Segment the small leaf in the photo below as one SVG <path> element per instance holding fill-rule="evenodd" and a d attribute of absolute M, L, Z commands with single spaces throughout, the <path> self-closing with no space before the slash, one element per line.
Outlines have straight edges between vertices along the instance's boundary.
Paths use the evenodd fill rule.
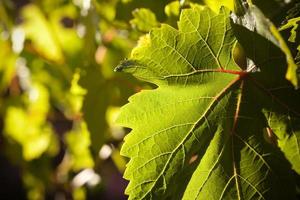
<path fill-rule="evenodd" d="M 137 9 L 133 11 L 134 20 L 133 18 L 130 22 L 133 28 L 135 28 L 140 31 L 143 32 L 148 32 L 153 28 L 158 26 L 159 25 L 156 19 L 155 15 L 151 10 L 143 8 L 139 9 Z"/>
<path fill-rule="evenodd" d="M 44 153 L 51 148 L 51 143 L 56 143 L 56 137 L 54 137 L 52 128 L 51 128 L 50 124 L 46 122 L 47 114 L 49 110 L 49 96 L 48 92 L 45 87 L 39 84 L 34 84 L 23 98 L 29 103 L 24 111 L 21 107 L 11 106 L 7 108 L 5 119 L 5 126 L 4 131 L 6 135 L 18 143 L 22 148 L 22 153 L 25 160 L 32 160 L 40 157 Z"/>
<path fill-rule="evenodd" d="M 0 57 L 0 92 L 4 92 L 2 91 L 5 90 L 11 81 L 15 73 L 15 65 L 17 57 L 15 54 L 13 54 L 11 47 L 8 41 L 2 41 L 0 38 L 0 50 L 1 48 Z"/>
<path fill-rule="evenodd" d="M 212 9 L 213 11 L 218 12 L 218 10 L 222 7 L 220 6 L 224 6 L 232 10 L 233 10 L 234 6 L 234 0 L 221 0 L 217 1 L 211 0 L 204 0 L 204 3 Z"/>
<path fill-rule="evenodd" d="M 66 143 L 70 154 L 71 156 L 71 162 L 72 168 L 76 171 L 77 171 L 84 168 L 90 168 L 94 166 L 94 162 L 89 148 L 91 144 L 89 131 L 88 132 L 86 124 L 84 122 L 80 122 L 72 131 L 68 132 L 65 136 Z"/>
<path fill-rule="evenodd" d="M 174 17 L 178 17 L 180 13 L 180 2 L 178 1 L 174 1 L 170 3 L 165 6 L 165 11 L 166 15 L 170 18 Z"/>
<path fill-rule="evenodd" d="M 52 61 L 55 61 L 59 63 L 62 63 L 64 58 L 60 47 L 58 42 L 55 38 L 53 34 L 53 31 L 49 23 L 46 19 L 42 12 L 37 6 L 33 5 L 28 5 L 22 9 L 22 17 L 24 18 L 24 22 L 22 25 L 24 29 L 26 34 L 26 38 L 31 40 L 35 49 L 39 53 L 44 57 Z"/>
<path fill-rule="evenodd" d="M 149 9 L 153 12 L 155 12 L 156 16 L 159 21 L 164 20 L 166 17 L 164 13 L 164 9 L 165 5 L 166 5 L 172 1 L 173 0 L 162 0 L 158 1 L 148 0 L 127 0 L 123 1 L 118 1 L 117 5 L 116 6 L 116 19 L 118 20 L 122 20 L 129 21 L 132 17 L 131 15 L 132 11 L 133 11 L 138 8 L 145 8 Z"/>

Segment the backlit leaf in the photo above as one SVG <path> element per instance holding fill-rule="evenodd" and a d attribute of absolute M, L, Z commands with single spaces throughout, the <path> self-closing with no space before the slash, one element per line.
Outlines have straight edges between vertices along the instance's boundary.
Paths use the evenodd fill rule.
<path fill-rule="evenodd" d="M 276 57 L 251 58 L 259 67 L 258 71 L 242 70 L 233 60 L 232 53 L 237 41 L 230 20 L 230 12 L 222 7 L 218 15 L 208 8 L 193 7 L 182 12 L 177 30 L 167 25 L 153 30 L 146 36 L 141 39 L 128 60 L 123 61 L 115 70 L 132 73 L 137 78 L 156 84 L 157 88 L 153 90 L 145 90 L 131 97 L 128 104 L 122 108 L 118 123 L 133 130 L 127 135 L 120 154 L 130 158 L 124 177 L 130 181 L 126 191 L 130 199 L 285 199 L 295 199 L 295 186 L 291 176 L 291 166 L 276 144 L 277 136 L 279 145 L 289 161 L 299 159 L 299 152 L 291 152 L 291 146 L 299 148 L 299 117 L 300 109 L 296 102 L 300 102 L 300 96 L 285 79 L 286 62 L 283 52 L 270 41 L 264 38 L 260 39 L 271 49 L 275 51 Z M 289 97 L 283 95 L 283 88 L 289 88 L 290 93 Z M 294 169 L 299 170 L 297 162 L 291 162 Z M 262 56 L 269 55 L 267 50 Z M 270 139 L 275 136 L 275 143 Z M 291 103 L 290 98 L 296 100 Z"/>
<path fill-rule="evenodd" d="M 40 9 L 37 6 L 33 5 L 27 5 L 22 11 L 22 17 L 24 18 L 24 22 L 22 25 L 25 31 L 26 37 L 26 38 L 31 40 L 36 51 L 44 57 L 48 58 L 50 60 L 55 61 L 60 63 L 64 60 L 63 55 L 58 42 L 53 34 L 53 30 Z"/>
<path fill-rule="evenodd" d="M 151 10 L 143 8 L 139 9 L 135 9 L 137 10 L 133 11 L 134 20 L 133 18 L 130 22 L 133 27 L 143 32 L 147 32 L 151 30 L 150 29 L 155 27 L 158 26 L 158 23 L 156 19 L 155 15 Z"/>

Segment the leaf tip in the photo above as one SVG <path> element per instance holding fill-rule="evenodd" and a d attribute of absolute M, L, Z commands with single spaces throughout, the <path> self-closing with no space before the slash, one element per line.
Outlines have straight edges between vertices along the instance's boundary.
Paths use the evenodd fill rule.
<path fill-rule="evenodd" d="M 126 60 L 121 61 L 121 62 L 114 70 L 114 72 L 122 72 L 125 70 L 123 69 L 129 68 L 134 65 L 136 65 L 136 61 L 130 60 L 124 59 Z"/>

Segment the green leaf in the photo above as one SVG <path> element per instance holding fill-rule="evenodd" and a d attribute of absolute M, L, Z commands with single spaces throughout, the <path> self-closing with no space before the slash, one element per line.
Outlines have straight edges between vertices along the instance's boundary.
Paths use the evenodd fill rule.
<path fill-rule="evenodd" d="M 51 148 L 51 143 L 57 143 L 56 138 L 53 134 L 53 131 L 49 123 L 47 123 L 46 119 L 49 108 L 49 96 L 48 92 L 45 87 L 36 83 L 32 87 L 24 97 L 28 103 L 25 111 L 20 107 L 11 106 L 7 108 L 5 119 L 5 126 L 4 131 L 7 136 L 15 141 L 22 146 L 22 150 L 23 156 L 25 160 L 32 160 L 40 157 L 44 153 Z M 52 152 L 55 154 L 56 152 Z"/>
<path fill-rule="evenodd" d="M 65 27 L 62 22 L 65 19 L 69 19 L 71 22 L 76 20 L 78 16 L 77 17 L 76 9 L 73 5 L 69 4 L 69 5 L 59 7 L 52 11 L 49 17 L 49 25 L 51 25 L 52 32 L 54 33 L 54 37 L 59 46 L 63 51 L 65 53 L 68 55 L 73 55 L 75 54 L 83 48 L 83 42 L 76 31 L 75 27 L 74 23 L 73 25 L 74 27 L 72 27 L 72 23 L 68 26 L 71 26 L 71 27 Z"/>
<path fill-rule="evenodd" d="M 72 168 L 76 171 L 77 171 L 84 168 L 90 168 L 94 166 L 94 162 L 89 148 L 91 144 L 89 131 L 88 130 L 86 124 L 83 122 L 79 122 L 72 131 L 68 132 L 65 136 L 66 143 L 71 157 L 71 162 Z"/>
<path fill-rule="evenodd" d="M 10 43 L 6 41 L 2 41 L 0 38 L 0 50 L 1 48 L 0 57 L 0 92 L 3 92 L 7 86 L 8 86 L 12 79 L 15 73 L 16 54 L 13 54 L 12 50 L 9 44 Z"/>
<path fill-rule="evenodd" d="M 218 10 L 222 7 L 220 6 L 225 6 L 230 9 L 233 10 L 234 4 L 234 0 L 221 0 L 217 1 L 213 0 L 204 0 L 204 3 L 212 9 L 213 11 L 218 12 Z"/>
<path fill-rule="evenodd" d="M 164 20 L 166 17 L 164 11 L 164 9 L 165 5 L 166 5 L 172 1 L 173 0 L 163 0 L 159 1 L 147 0 L 132 0 L 128 1 L 118 1 L 117 5 L 116 6 L 116 19 L 119 20 L 124 20 L 129 21 L 132 17 L 131 12 L 137 8 L 147 8 L 151 10 L 153 12 L 155 12 L 156 16 L 159 21 Z"/>
<path fill-rule="evenodd" d="M 292 86 L 285 79 L 284 75 L 286 71 L 286 56 L 276 45 L 257 33 L 251 31 L 239 25 L 235 25 L 234 27 L 239 43 L 244 47 L 246 54 L 252 61 L 252 65 L 261 70 L 259 74 L 264 84 L 258 86 L 271 96 L 271 98 L 260 99 L 261 104 L 265 104 L 262 110 L 268 122 L 267 126 L 271 128 L 277 138 L 278 145 L 291 163 L 295 171 L 300 172 L 300 152 L 290 148 L 299 148 L 299 139 L 300 135 L 299 128 L 299 114 L 297 114 L 299 107 L 296 102 L 299 101 L 299 92 L 295 91 Z M 273 97 L 278 97 L 274 99 Z"/>
<path fill-rule="evenodd" d="M 159 25 L 156 19 L 156 17 L 154 13 L 150 10 L 149 9 L 141 8 L 142 9 L 137 9 L 133 11 L 134 20 L 133 18 L 130 22 L 133 27 L 140 31 L 144 32 L 148 32 L 153 28 L 158 26 Z"/>
<path fill-rule="evenodd" d="M 295 105 L 300 99 L 299 94 L 293 90 L 292 85 L 284 79 L 286 61 L 282 52 L 268 40 L 263 39 L 278 55 L 259 64 L 259 71 L 243 70 L 233 61 L 232 53 L 237 41 L 230 21 L 229 10 L 222 8 L 218 15 L 209 9 L 195 6 L 182 12 L 177 30 L 167 25 L 153 30 L 139 41 L 138 45 L 132 52 L 130 59 L 122 62 L 115 70 L 132 73 L 136 77 L 157 84 L 157 88 L 153 90 L 145 90 L 131 97 L 128 104 L 122 108 L 118 123 L 133 130 L 127 135 L 121 150 L 122 155 L 130 158 L 124 177 L 130 181 L 126 191 L 130 199 L 289 199 L 295 199 L 295 187 L 292 177 L 291 166 L 280 150 L 265 133 L 268 131 L 276 134 L 279 139 L 279 145 L 291 162 L 295 159 L 293 166 L 299 173 L 296 162 L 299 158 L 299 152 L 291 152 L 290 144 L 300 149 L 296 139 L 299 138 L 299 106 Z M 285 88 L 289 87 L 290 97 L 282 95 Z M 270 62 L 274 62 L 273 70 L 275 74 L 270 74 Z M 275 126 L 276 120 L 281 122 Z"/>
<path fill-rule="evenodd" d="M 52 29 L 49 23 L 45 17 L 42 12 L 37 6 L 32 4 L 27 6 L 22 9 L 22 16 L 24 19 L 24 23 L 21 25 L 24 29 L 26 34 L 26 38 L 31 40 L 35 49 L 41 56 L 46 58 L 52 61 L 55 61 L 59 63 L 62 63 L 64 59 L 63 54 L 60 47 L 58 42 L 55 37 Z"/>
<path fill-rule="evenodd" d="M 264 83 L 269 89 L 263 89 L 267 92 L 269 92 L 270 97 L 280 97 L 277 99 L 260 99 L 264 104 L 263 112 L 268 121 L 268 125 L 274 132 L 278 140 L 278 144 L 292 165 L 295 171 L 300 172 L 300 152 L 289 148 L 299 148 L 299 140 L 300 134 L 298 125 L 299 116 L 293 112 L 299 110 L 299 107 L 296 102 L 299 101 L 299 92 L 295 91 L 292 86 L 288 83 L 283 76 L 285 74 L 286 68 L 285 56 L 276 45 L 260 35 L 258 33 L 252 32 L 245 28 L 237 25 L 233 27 L 237 34 L 237 39 L 244 48 L 248 56 L 255 64 L 258 69 L 262 69 L 261 74 L 264 78 Z M 281 107 L 277 105 L 281 103 Z M 267 90 L 273 91 L 271 93 Z"/>
<path fill-rule="evenodd" d="M 165 6 L 165 11 L 166 15 L 170 18 L 174 17 L 178 17 L 180 13 L 180 2 L 178 1 L 174 1 L 170 3 Z"/>
<path fill-rule="evenodd" d="M 263 37 L 269 40 L 274 44 L 280 48 L 284 53 L 286 57 L 286 62 L 288 63 L 288 67 L 286 73 L 286 78 L 297 88 L 299 83 L 298 84 L 297 70 L 298 68 L 292 55 L 291 51 L 285 41 L 281 35 L 278 30 L 270 20 L 264 16 L 264 15 L 255 5 L 251 5 L 246 9 L 246 13 L 242 16 L 237 17 L 233 16 L 235 22 L 242 25 L 248 29 L 256 32 Z M 249 38 L 253 41 L 247 44 L 255 44 L 258 46 L 263 46 L 258 41 L 253 38 Z M 262 53 L 262 51 L 258 48 L 258 52 Z M 239 37 L 243 35 L 238 33 Z M 258 54 L 260 53 L 253 52 Z"/>
<path fill-rule="evenodd" d="M 166 22 L 164 22 L 174 27 L 177 27 L 177 22 L 179 18 L 181 10 L 181 7 L 184 6 L 184 1 L 183 3 L 179 1 L 174 1 L 166 5 L 164 11 L 168 18 Z"/>

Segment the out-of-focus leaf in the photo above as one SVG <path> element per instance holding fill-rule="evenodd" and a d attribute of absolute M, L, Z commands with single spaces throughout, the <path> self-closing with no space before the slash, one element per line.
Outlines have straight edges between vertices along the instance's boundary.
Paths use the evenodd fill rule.
<path fill-rule="evenodd" d="M 23 168 L 23 178 L 22 176 L 24 186 L 27 190 L 27 198 L 30 200 L 44 199 L 43 198 L 49 185 L 52 184 L 53 178 L 52 163 L 48 156 L 43 156 L 43 157 L 24 163 Z"/>
<path fill-rule="evenodd" d="M 108 123 L 110 130 L 110 131 L 112 138 L 119 140 L 120 140 L 124 137 L 125 133 L 125 130 L 121 127 L 116 125 L 115 121 L 116 121 L 118 114 L 119 116 L 120 111 L 120 107 L 109 107 L 107 110 L 106 115 L 106 119 Z"/>
<path fill-rule="evenodd" d="M 134 28 L 142 32 L 148 32 L 153 28 L 158 26 L 159 25 L 156 19 L 156 17 L 154 13 L 150 10 L 149 9 L 141 8 L 142 9 L 137 9 L 133 11 L 134 20 L 133 18 L 130 22 L 133 28 Z"/>
<path fill-rule="evenodd" d="M 158 1 L 148 0 L 132 0 L 127 2 L 121 1 L 119 1 L 116 7 L 116 19 L 119 20 L 130 21 L 128 20 L 132 19 L 132 14 L 131 16 L 132 11 L 138 8 L 147 8 L 154 12 L 156 16 L 159 21 L 162 21 L 167 18 L 166 17 L 164 12 L 164 8 L 167 4 L 171 2 L 173 0 L 162 0 Z"/>
<path fill-rule="evenodd" d="M 77 22 L 76 22 L 78 15 L 75 7 L 70 4 L 68 5 L 57 8 L 50 13 L 49 20 L 50 23 L 54 34 L 57 39 L 59 44 L 63 51 L 69 55 L 77 56 L 76 55 L 82 48 L 83 42 L 81 38 L 79 38 L 77 31 Z"/>
<path fill-rule="evenodd" d="M 170 3 L 165 6 L 165 13 L 167 16 L 168 17 L 166 22 L 164 22 L 174 27 L 177 27 L 177 21 L 179 20 L 179 16 L 182 8 L 180 7 L 182 6 L 180 1 L 174 1 Z"/>
<path fill-rule="evenodd" d="M 86 198 L 86 192 L 85 188 L 75 188 L 73 192 L 73 196 L 74 200 L 85 200 Z"/>
<path fill-rule="evenodd" d="M 58 8 L 63 5 L 64 2 L 66 2 L 66 0 L 39 0 L 39 4 L 38 4 L 44 12 L 48 14 L 56 10 L 56 9 L 60 9 Z"/>
<path fill-rule="evenodd" d="M 35 49 L 39 54 L 48 59 L 55 62 L 62 63 L 64 59 L 63 53 L 62 52 L 58 41 L 54 34 L 53 30 L 40 9 L 35 5 L 31 4 L 23 8 L 22 12 L 22 16 L 24 20 L 22 26 L 25 30 L 26 38 L 31 41 Z"/>
<path fill-rule="evenodd" d="M 17 56 L 13 53 L 9 44 L 7 41 L 2 41 L 0 38 L 0 92 L 7 88 L 7 87 L 11 81 L 15 72 L 15 67 Z"/>
<path fill-rule="evenodd" d="M 80 78 L 80 74 L 81 73 L 77 72 L 75 74 L 74 72 L 73 79 L 71 85 L 70 91 L 69 100 L 71 104 L 71 109 L 73 112 L 71 113 L 75 114 L 80 113 L 82 108 L 84 97 L 86 95 L 87 91 L 81 87 L 78 83 Z"/>
<path fill-rule="evenodd" d="M 210 7 L 213 11 L 218 12 L 222 5 L 223 6 L 224 6 L 230 9 L 231 10 L 233 10 L 234 4 L 233 5 L 233 0 L 217 0 L 219 1 L 213 0 L 204 0 L 205 4 Z"/>
<path fill-rule="evenodd" d="M 4 1 L 0 1 L 0 19 L 1 17 L 0 25 L 4 25 L 5 24 L 7 26 L 11 27 L 13 25 L 9 15 L 8 14 L 6 8 L 5 3 Z M 1 28 L 0 29 L 2 32 Z"/>
<path fill-rule="evenodd" d="M 165 13 L 167 16 L 168 17 L 166 22 L 164 22 L 174 27 L 177 27 L 177 21 L 178 23 L 180 13 L 182 9 L 182 5 L 183 6 L 180 1 L 174 1 L 170 3 L 165 6 Z"/>
<path fill-rule="evenodd" d="M 111 156 L 114 162 L 114 163 L 118 169 L 121 173 L 124 173 L 126 167 L 126 163 L 125 158 L 121 156 L 119 150 L 117 149 L 113 149 L 112 155 Z"/>
<path fill-rule="evenodd" d="M 24 172 L 23 181 L 24 183 L 27 188 L 27 198 L 30 200 L 44 199 L 43 198 L 45 188 L 41 180 L 37 179 L 34 175 L 28 172 L 26 172 L 25 174 Z"/>
<path fill-rule="evenodd" d="M 49 109 L 49 99 L 47 90 L 41 85 L 35 84 L 28 92 L 25 96 L 25 102 L 28 102 L 24 111 L 21 107 L 16 107 L 10 106 L 7 110 L 5 121 L 5 132 L 7 136 L 8 136 L 21 145 L 22 147 L 23 156 L 25 160 L 31 160 L 40 157 L 43 153 L 47 151 L 51 144 L 55 144 L 51 140 L 57 139 L 51 135 L 54 135 L 50 126 L 46 121 L 47 114 Z"/>
<path fill-rule="evenodd" d="M 180 13 L 180 3 L 179 1 L 176 1 L 172 2 L 166 5 L 165 8 L 165 12 L 168 17 L 178 17 Z"/>
<path fill-rule="evenodd" d="M 108 21 L 104 22 L 110 29 L 111 27 L 111 23 L 108 24 L 105 22 L 109 21 L 107 22 L 111 22 L 114 20 L 116 13 L 116 11 L 115 7 L 118 0 L 111 0 L 110 3 L 105 2 L 107 1 L 103 1 L 99 0 L 101 1 L 97 1 L 95 5 L 97 13 L 101 16 L 100 17 Z"/>
<path fill-rule="evenodd" d="M 84 122 L 79 122 L 79 124 L 76 124 L 72 131 L 68 132 L 65 136 L 65 140 L 68 148 L 68 152 L 70 153 L 71 158 L 71 163 L 73 170 L 77 171 L 84 168 L 90 168 L 94 166 L 94 162 L 89 149 L 91 144 L 90 135 L 86 125 Z"/>

